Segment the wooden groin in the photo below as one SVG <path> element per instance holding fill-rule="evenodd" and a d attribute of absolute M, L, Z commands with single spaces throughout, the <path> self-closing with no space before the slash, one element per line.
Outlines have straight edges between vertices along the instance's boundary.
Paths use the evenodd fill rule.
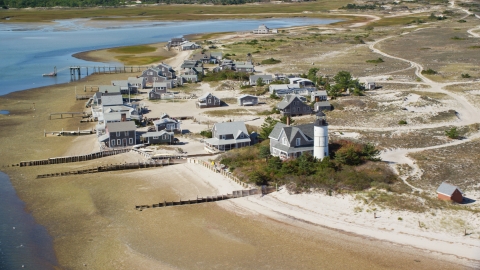
<path fill-rule="evenodd" d="M 134 163 L 112 164 L 110 165 L 100 166 L 87 169 L 70 171 L 55 173 L 37 175 L 37 178 L 47 178 L 65 176 L 83 174 L 99 173 L 103 172 L 123 170 L 127 170 L 148 168 L 161 167 L 175 164 L 172 160 L 161 160 L 159 161 L 140 162 Z"/>
<path fill-rule="evenodd" d="M 125 153 L 131 151 L 131 149 L 119 149 L 115 150 L 105 151 L 96 152 L 84 155 L 72 156 L 60 157 L 56 157 L 42 160 L 22 161 L 17 165 L 21 167 L 32 166 L 37 166 L 41 165 L 58 164 L 76 162 L 86 161 L 104 157 Z"/>
<path fill-rule="evenodd" d="M 152 208 L 156 208 L 173 206 L 177 206 L 204 203 L 213 202 L 231 199 L 244 197 L 253 195 L 257 194 L 261 194 L 261 190 L 257 189 L 252 189 L 248 190 L 241 190 L 233 191 L 232 194 L 220 195 L 210 196 L 193 199 L 186 200 L 170 201 L 164 201 L 156 204 L 148 205 L 139 205 L 135 206 L 135 209 L 141 211 L 145 209 Z"/>

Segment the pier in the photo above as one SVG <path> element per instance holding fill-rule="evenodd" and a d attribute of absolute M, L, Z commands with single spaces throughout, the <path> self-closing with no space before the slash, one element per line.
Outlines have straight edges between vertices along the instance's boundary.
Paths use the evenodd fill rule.
<path fill-rule="evenodd" d="M 86 73 L 83 73 L 87 76 L 91 74 L 104 74 L 127 73 L 134 73 L 141 72 L 150 66 L 70 66 L 68 68 L 70 71 L 71 80 L 76 80 L 81 78 L 82 74 L 82 70 Z M 57 72 L 67 69 L 67 68 L 62 68 Z"/>

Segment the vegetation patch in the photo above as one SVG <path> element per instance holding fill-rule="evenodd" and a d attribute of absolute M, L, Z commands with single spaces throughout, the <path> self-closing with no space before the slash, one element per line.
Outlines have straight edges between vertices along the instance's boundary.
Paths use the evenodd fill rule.
<path fill-rule="evenodd" d="M 244 109 L 232 109 L 228 110 L 217 110 L 207 111 L 203 113 L 203 114 L 214 117 L 232 116 L 245 115 L 251 115 L 251 114 L 248 110 Z"/>
<path fill-rule="evenodd" d="M 268 58 L 270 59 L 263 60 L 262 59 L 261 64 L 276 64 L 281 63 L 281 60 L 279 60 L 272 58 Z"/>
<path fill-rule="evenodd" d="M 379 59 L 367 60 L 365 61 L 368 63 L 372 63 L 379 64 L 377 63 L 382 63 L 385 61 L 381 58 L 377 58 Z"/>
<path fill-rule="evenodd" d="M 118 56 L 114 57 L 121 62 L 125 65 L 147 65 L 165 60 L 168 57 L 158 56 L 142 56 L 124 55 L 120 55 L 122 56 Z"/>
<path fill-rule="evenodd" d="M 145 45 L 139 45 L 135 46 L 131 46 L 115 48 L 109 49 L 108 52 L 123 54 L 137 54 L 155 52 L 156 50 L 156 48 L 151 46 Z"/>
<path fill-rule="evenodd" d="M 428 75 L 434 75 L 438 73 L 438 72 L 434 70 L 429 68 L 430 69 L 424 70 L 422 70 L 421 74 Z"/>

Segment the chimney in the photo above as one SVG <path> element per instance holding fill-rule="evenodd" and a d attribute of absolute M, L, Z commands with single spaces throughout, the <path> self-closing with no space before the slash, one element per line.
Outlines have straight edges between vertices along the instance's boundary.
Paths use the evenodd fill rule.
<path fill-rule="evenodd" d="M 286 125 L 289 126 L 290 126 L 290 116 L 287 116 L 286 121 Z"/>

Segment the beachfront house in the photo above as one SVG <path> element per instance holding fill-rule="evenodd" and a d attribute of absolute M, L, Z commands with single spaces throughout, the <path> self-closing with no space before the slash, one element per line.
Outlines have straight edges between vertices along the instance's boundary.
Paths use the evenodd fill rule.
<path fill-rule="evenodd" d="M 174 69 L 169 65 L 162 62 L 162 63 L 156 66 L 157 69 L 159 69 L 161 74 L 168 79 L 175 79 L 176 77 L 176 73 Z"/>
<path fill-rule="evenodd" d="M 197 99 L 196 106 L 198 108 L 221 107 L 221 100 L 217 97 L 213 95 L 210 93 L 206 93 Z"/>
<path fill-rule="evenodd" d="M 463 192 L 456 186 L 444 182 L 438 187 L 437 192 L 438 199 L 443 200 L 448 200 L 453 201 L 458 203 L 462 203 L 463 201 Z"/>
<path fill-rule="evenodd" d="M 175 140 L 174 133 L 163 130 L 158 132 L 157 131 L 153 132 L 148 132 L 141 135 L 140 138 L 143 143 L 152 144 L 175 144 Z"/>
<path fill-rule="evenodd" d="M 136 124 L 132 121 L 127 121 L 125 122 L 114 122 L 106 124 L 106 133 L 99 137 L 99 141 L 107 147 L 112 148 L 121 148 L 130 147 L 136 144 Z"/>
<path fill-rule="evenodd" d="M 259 28 L 252 30 L 253 34 L 267 34 L 269 33 L 269 29 L 266 25 L 262 24 L 258 27 Z"/>
<path fill-rule="evenodd" d="M 171 38 L 171 40 L 169 42 L 169 46 L 174 47 L 178 46 L 182 43 L 186 41 L 186 39 L 182 37 L 183 38 Z"/>
<path fill-rule="evenodd" d="M 323 101 L 327 101 L 328 98 L 327 93 L 326 91 L 322 90 L 320 91 L 315 91 L 311 92 L 310 99 L 313 103 L 313 101 L 318 102 Z"/>
<path fill-rule="evenodd" d="M 244 147 L 251 145 L 251 139 L 249 135 L 244 122 L 226 122 L 222 123 L 217 123 L 213 125 L 212 132 L 212 138 L 204 140 L 204 148 L 207 152 L 214 153 L 221 151 L 227 151 L 233 149 Z"/>
<path fill-rule="evenodd" d="M 281 123 L 277 123 L 269 136 L 270 142 L 270 149 L 271 155 L 281 158 L 282 160 L 292 158 L 296 158 L 307 152 L 313 155 L 314 149 L 314 123 L 295 126 L 291 126 Z"/>
<path fill-rule="evenodd" d="M 141 73 L 143 74 L 139 77 L 141 77 L 145 78 L 145 83 L 147 87 L 153 87 L 154 82 L 166 82 L 168 87 L 169 88 L 173 88 L 174 84 L 172 79 L 170 79 L 162 73 L 162 69 L 161 69 L 157 67 L 151 67 Z"/>
<path fill-rule="evenodd" d="M 128 77 L 128 79 L 127 79 L 131 86 L 132 87 L 136 88 L 137 91 L 140 90 L 144 89 L 146 86 L 146 78 L 142 77 Z"/>
<path fill-rule="evenodd" d="M 277 109 L 280 110 L 282 116 L 296 116 L 310 114 L 312 113 L 312 110 L 309 105 L 306 104 L 300 100 L 299 96 L 295 95 L 286 95 L 281 102 L 276 105 Z"/>
<path fill-rule="evenodd" d="M 315 85 L 311 80 L 303 78 L 298 77 L 294 77 L 292 78 L 288 78 L 289 82 L 289 84 L 294 85 L 296 86 L 294 87 L 301 88 L 310 87 L 314 87 Z"/>
<path fill-rule="evenodd" d="M 207 64 L 217 64 L 222 57 L 222 53 L 221 52 L 217 53 L 211 52 L 206 52 L 202 53 L 199 53 L 192 55 L 191 60 L 201 62 Z"/>
<path fill-rule="evenodd" d="M 237 104 L 240 106 L 253 106 L 258 104 L 258 97 L 251 95 L 242 95 L 238 97 L 237 98 Z"/>
<path fill-rule="evenodd" d="M 154 126 L 156 131 L 159 132 L 163 130 L 170 132 L 178 133 L 182 133 L 182 130 L 180 125 L 180 121 L 174 118 L 170 118 L 168 114 L 163 114 L 159 120 L 157 120 L 153 121 Z"/>
<path fill-rule="evenodd" d="M 202 46 L 195 43 L 196 42 L 184 41 L 179 46 L 179 47 L 181 51 L 190 50 L 200 49 L 201 47 Z"/>
<path fill-rule="evenodd" d="M 234 62 L 233 65 L 234 63 L 233 69 L 238 72 L 243 72 L 250 73 L 255 72 L 254 67 L 254 65 L 250 62 Z"/>
<path fill-rule="evenodd" d="M 249 84 L 253 86 L 255 86 L 256 85 L 258 80 L 261 78 L 263 84 L 269 84 L 274 80 L 272 75 L 250 75 L 249 80 Z"/>

